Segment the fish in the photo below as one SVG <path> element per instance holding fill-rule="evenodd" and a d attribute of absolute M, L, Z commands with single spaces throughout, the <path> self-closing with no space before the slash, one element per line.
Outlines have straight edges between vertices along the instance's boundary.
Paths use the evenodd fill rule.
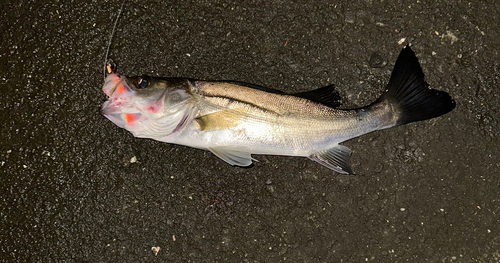
<path fill-rule="evenodd" d="M 341 98 L 334 85 L 300 93 L 288 94 L 277 90 L 246 83 L 227 81 L 208 81 L 185 78 L 139 76 L 127 77 L 110 69 L 102 89 L 108 97 L 101 110 L 102 115 L 119 127 L 131 132 L 135 137 L 153 139 L 158 141 L 186 146 L 209 151 L 229 164 L 235 166 L 247 167 L 253 163 L 253 155 L 277 155 L 306 157 L 340 174 L 354 174 L 350 160 L 351 150 L 340 143 L 365 134 L 414 122 L 436 118 L 453 110 L 457 104 L 447 92 L 430 88 L 429 84 L 425 81 L 424 74 L 416 56 L 408 44 L 400 52 L 384 92 L 377 100 L 366 106 L 353 109 L 341 109 Z"/>

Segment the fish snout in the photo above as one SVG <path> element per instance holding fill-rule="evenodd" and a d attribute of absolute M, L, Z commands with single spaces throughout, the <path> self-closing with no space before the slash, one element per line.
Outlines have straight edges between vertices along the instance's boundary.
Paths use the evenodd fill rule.
<path fill-rule="evenodd" d="M 143 115 L 139 112 L 134 105 L 133 98 L 134 92 L 127 84 L 124 80 L 126 78 L 114 73 L 108 75 L 103 86 L 102 90 L 109 98 L 103 105 L 101 109 L 101 114 L 120 127 L 128 129 L 133 126 L 137 126 Z"/>
<path fill-rule="evenodd" d="M 118 75 L 120 74 L 112 73 L 107 76 L 104 84 L 102 90 L 109 97 L 120 97 L 129 96 L 135 92 L 129 87 L 125 81 L 123 81 L 125 77 Z"/>

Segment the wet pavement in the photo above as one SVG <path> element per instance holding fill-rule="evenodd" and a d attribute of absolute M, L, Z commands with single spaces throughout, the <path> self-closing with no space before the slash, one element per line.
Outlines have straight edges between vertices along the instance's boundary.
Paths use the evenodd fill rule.
<path fill-rule="evenodd" d="M 119 1 L 27 1 L 0 4 L 2 41 L 0 47 L 0 255 L 2 262 L 269 262 L 500 262 L 500 152 L 499 148 L 500 62 L 500 1 L 437 3 L 433 1 L 341 1 L 331 4 L 326 1 L 176 1 L 127 1 L 118 24 L 109 55 L 122 74 L 182 77 L 216 80 L 239 80 L 293 93 L 335 84 L 343 98 L 345 108 L 360 107 L 373 101 L 382 93 L 400 49 L 409 42 L 418 56 L 427 79 L 433 88 L 449 92 L 457 102 L 457 109 L 443 117 L 369 134 L 344 143 L 353 150 L 352 161 L 356 176 L 339 175 L 305 158 L 270 156 L 253 156 L 259 161 L 250 168 L 231 167 L 208 152 L 134 137 L 100 115 L 99 110 L 107 96 L 102 92 L 104 56 L 113 24 L 121 5 Z"/>

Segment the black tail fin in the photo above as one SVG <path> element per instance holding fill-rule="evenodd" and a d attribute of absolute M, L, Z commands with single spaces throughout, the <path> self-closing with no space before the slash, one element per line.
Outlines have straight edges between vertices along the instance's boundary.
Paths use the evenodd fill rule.
<path fill-rule="evenodd" d="M 398 125 L 434 118 L 440 116 L 449 112 L 455 108 L 455 102 L 447 92 L 430 89 L 428 84 L 424 79 L 424 74 L 414 53 L 407 45 L 400 53 L 395 65 L 389 82 L 386 88 L 386 92 L 381 97 L 378 101 L 387 100 L 398 108 L 400 115 L 396 123 Z"/>

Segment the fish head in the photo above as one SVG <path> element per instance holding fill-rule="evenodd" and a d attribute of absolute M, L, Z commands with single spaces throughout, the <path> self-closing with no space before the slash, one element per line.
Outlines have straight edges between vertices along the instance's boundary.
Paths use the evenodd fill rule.
<path fill-rule="evenodd" d="M 118 126 L 131 132 L 137 137 L 157 139 L 158 140 L 170 134 L 186 122 L 186 109 L 193 97 L 189 91 L 189 84 L 187 80 L 160 78 L 154 78 L 147 76 L 126 77 L 116 73 L 108 74 L 102 89 L 108 97 L 101 110 L 101 114 Z"/>

